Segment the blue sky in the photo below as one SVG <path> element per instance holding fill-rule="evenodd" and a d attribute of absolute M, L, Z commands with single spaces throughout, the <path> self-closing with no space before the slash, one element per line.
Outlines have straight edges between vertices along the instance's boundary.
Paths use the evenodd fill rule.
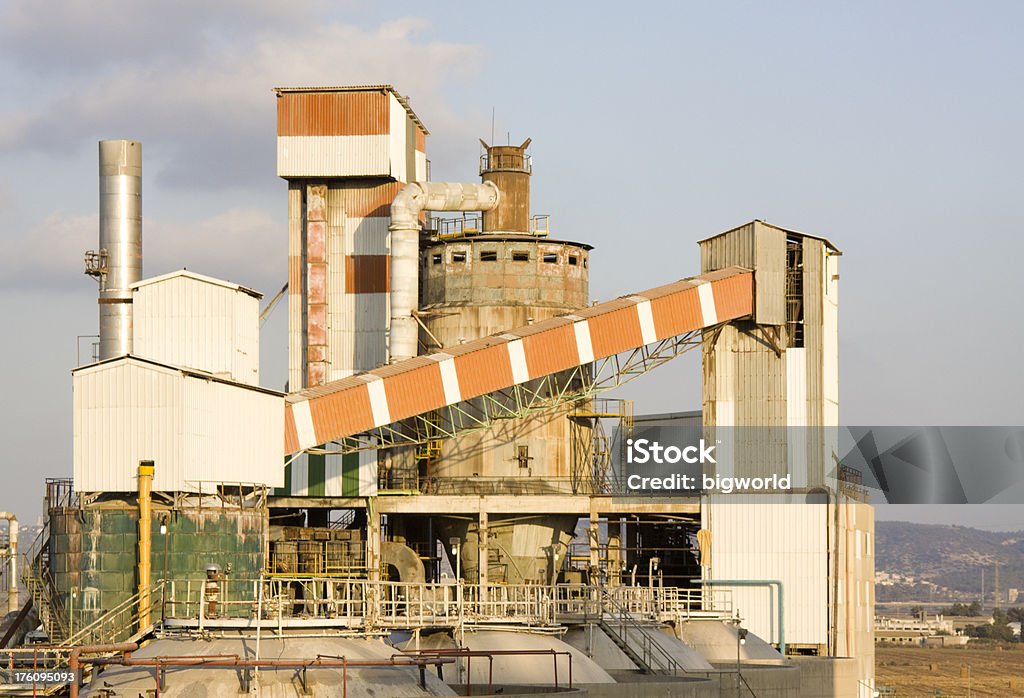
<path fill-rule="evenodd" d="M 285 186 L 274 174 L 274 85 L 390 82 L 407 95 L 432 133 L 428 146 L 434 179 L 475 180 L 478 137 L 490 137 L 493 108 L 495 141 L 533 139 L 535 212 L 550 213 L 556 235 L 594 244 L 591 296 L 605 299 L 698 272 L 697 239 L 755 218 L 827 236 L 841 249 L 841 410 L 846 424 L 1023 424 L 1024 375 L 1017 360 L 1024 333 L 1020 323 L 1021 187 L 1024 57 L 1017 31 L 1024 14 L 1020 3 L 866 2 L 494 3 L 220 2 L 135 3 L 110 0 L 0 0 L 0 162 L 1 308 L 11 331 L 0 349 L 8 391 L 4 423 L 6 493 L 0 503 L 33 520 L 38 511 L 42 476 L 70 474 L 70 369 L 75 360 L 74 337 L 96 332 L 95 284 L 81 273 L 81 252 L 96 245 L 96 140 L 133 137 L 144 142 L 145 274 L 153 275 L 184 266 L 274 293 L 285 279 Z M 685 357 L 629 391 L 641 412 L 699 407 L 697 357 Z M 900 517 L 1024 529 L 1024 517 L 1008 506 L 897 511 Z M 263 383 L 281 388 L 285 376 L 284 313 L 278 310 L 263 329 Z"/>

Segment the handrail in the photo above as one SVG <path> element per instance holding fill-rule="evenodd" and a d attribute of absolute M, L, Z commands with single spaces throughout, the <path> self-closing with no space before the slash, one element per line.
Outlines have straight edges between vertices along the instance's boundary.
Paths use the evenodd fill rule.
<path fill-rule="evenodd" d="M 607 590 L 602 588 L 602 599 L 611 609 L 612 613 L 619 625 L 619 637 L 624 642 L 628 642 L 627 627 L 634 630 L 640 641 L 640 647 L 644 653 L 641 658 L 648 667 L 653 670 L 655 668 L 650 660 L 657 658 L 661 666 L 661 670 L 675 675 L 679 674 L 680 667 L 677 661 L 659 644 L 655 641 L 646 628 L 636 621 L 631 614 L 621 605 L 617 602 Z M 606 624 L 607 628 L 615 629 Z M 601 611 L 606 612 L 604 607 Z"/>
<path fill-rule="evenodd" d="M 141 590 L 105 613 L 88 625 L 82 628 L 61 642 L 59 646 L 69 646 L 83 644 L 107 644 L 125 639 L 131 636 L 130 630 L 134 627 L 138 620 L 138 605 L 142 594 Z M 163 594 L 166 581 L 160 580 L 149 588 L 149 598 L 154 598 L 157 593 Z M 104 633 L 103 628 L 107 626 L 113 626 L 109 632 Z M 127 636 L 121 636 L 125 629 L 129 631 Z M 150 603 L 151 607 L 155 607 L 156 603 Z M 139 633 L 146 628 L 138 628 Z"/>

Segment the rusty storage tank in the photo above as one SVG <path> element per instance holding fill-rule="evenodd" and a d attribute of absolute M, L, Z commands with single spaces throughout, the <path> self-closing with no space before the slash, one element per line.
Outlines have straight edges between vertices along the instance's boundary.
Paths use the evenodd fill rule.
<path fill-rule="evenodd" d="M 549 238 L 546 218 L 530 216 L 531 158 L 526 152 L 530 139 L 518 146 L 487 146 L 481 161 L 481 178 L 495 182 L 502 194 L 498 207 L 484 214 L 479 228 L 461 219 L 456 226 L 443 227 L 421 247 L 421 352 L 430 354 L 470 340 L 571 312 L 589 304 L 589 244 Z M 419 474 L 428 491 L 439 494 L 535 494 L 579 491 L 579 483 L 572 483 L 573 458 L 570 407 L 499 422 L 488 428 L 441 443 L 440 450 L 421 460 Z M 537 559 L 537 545 L 553 550 L 562 548 L 571 539 L 576 517 L 552 517 L 503 528 L 495 516 L 491 523 L 493 530 L 507 530 L 508 541 L 496 541 L 511 560 L 501 566 L 505 581 L 542 580 L 550 574 L 550 560 Z M 465 540 L 461 555 L 466 578 L 473 581 L 476 573 L 475 524 L 451 521 L 452 530 L 441 533 Z"/>

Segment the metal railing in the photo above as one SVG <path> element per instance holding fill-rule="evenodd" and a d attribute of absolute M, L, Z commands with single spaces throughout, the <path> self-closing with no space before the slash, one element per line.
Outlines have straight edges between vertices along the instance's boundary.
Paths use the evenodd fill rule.
<path fill-rule="evenodd" d="M 479 172 L 482 176 L 486 171 L 501 170 L 510 170 L 529 173 L 532 173 L 532 156 L 524 153 L 485 153 L 480 156 L 480 165 Z"/>
<path fill-rule="evenodd" d="M 652 633 L 652 629 L 641 625 L 634 616 L 633 612 L 606 590 L 602 590 L 602 614 L 600 626 L 627 655 L 636 655 L 631 657 L 649 671 L 674 675 L 678 674 L 681 667 L 673 656 L 658 643 Z"/>
<path fill-rule="evenodd" d="M 716 593 L 721 607 L 710 608 L 708 597 L 699 589 L 623 587 L 608 589 L 587 585 L 489 584 L 389 582 L 323 577 L 292 577 L 274 576 L 261 579 L 227 579 L 211 584 L 209 580 L 168 580 L 162 592 L 162 617 L 205 624 L 234 619 L 259 619 L 280 623 L 288 619 L 327 619 L 345 627 L 456 627 L 468 624 L 505 624 L 554 626 L 569 622 L 593 621 L 609 614 L 617 618 L 623 614 L 635 621 L 661 621 L 713 615 L 725 618 L 732 614 L 727 589 Z"/>
<path fill-rule="evenodd" d="M 164 604 L 165 582 L 161 580 L 151 586 L 148 594 L 136 593 L 94 620 L 75 631 L 57 645 L 64 646 L 108 644 L 127 641 L 138 635 L 147 633 L 148 627 L 139 627 L 139 600 L 144 596 L 150 600 L 151 618 L 156 621 L 159 617 L 159 610 Z"/>

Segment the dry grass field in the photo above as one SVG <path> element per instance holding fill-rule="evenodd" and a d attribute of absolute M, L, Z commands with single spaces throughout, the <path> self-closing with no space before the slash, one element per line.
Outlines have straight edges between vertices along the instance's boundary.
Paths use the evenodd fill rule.
<path fill-rule="evenodd" d="M 967 696 L 1008 698 L 1024 696 L 1024 643 L 1007 645 L 973 645 L 963 648 L 892 647 L 876 646 L 876 685 L 894 688 L 896 697 L 910 698 L 942 696 L 953 697 Z"/>

